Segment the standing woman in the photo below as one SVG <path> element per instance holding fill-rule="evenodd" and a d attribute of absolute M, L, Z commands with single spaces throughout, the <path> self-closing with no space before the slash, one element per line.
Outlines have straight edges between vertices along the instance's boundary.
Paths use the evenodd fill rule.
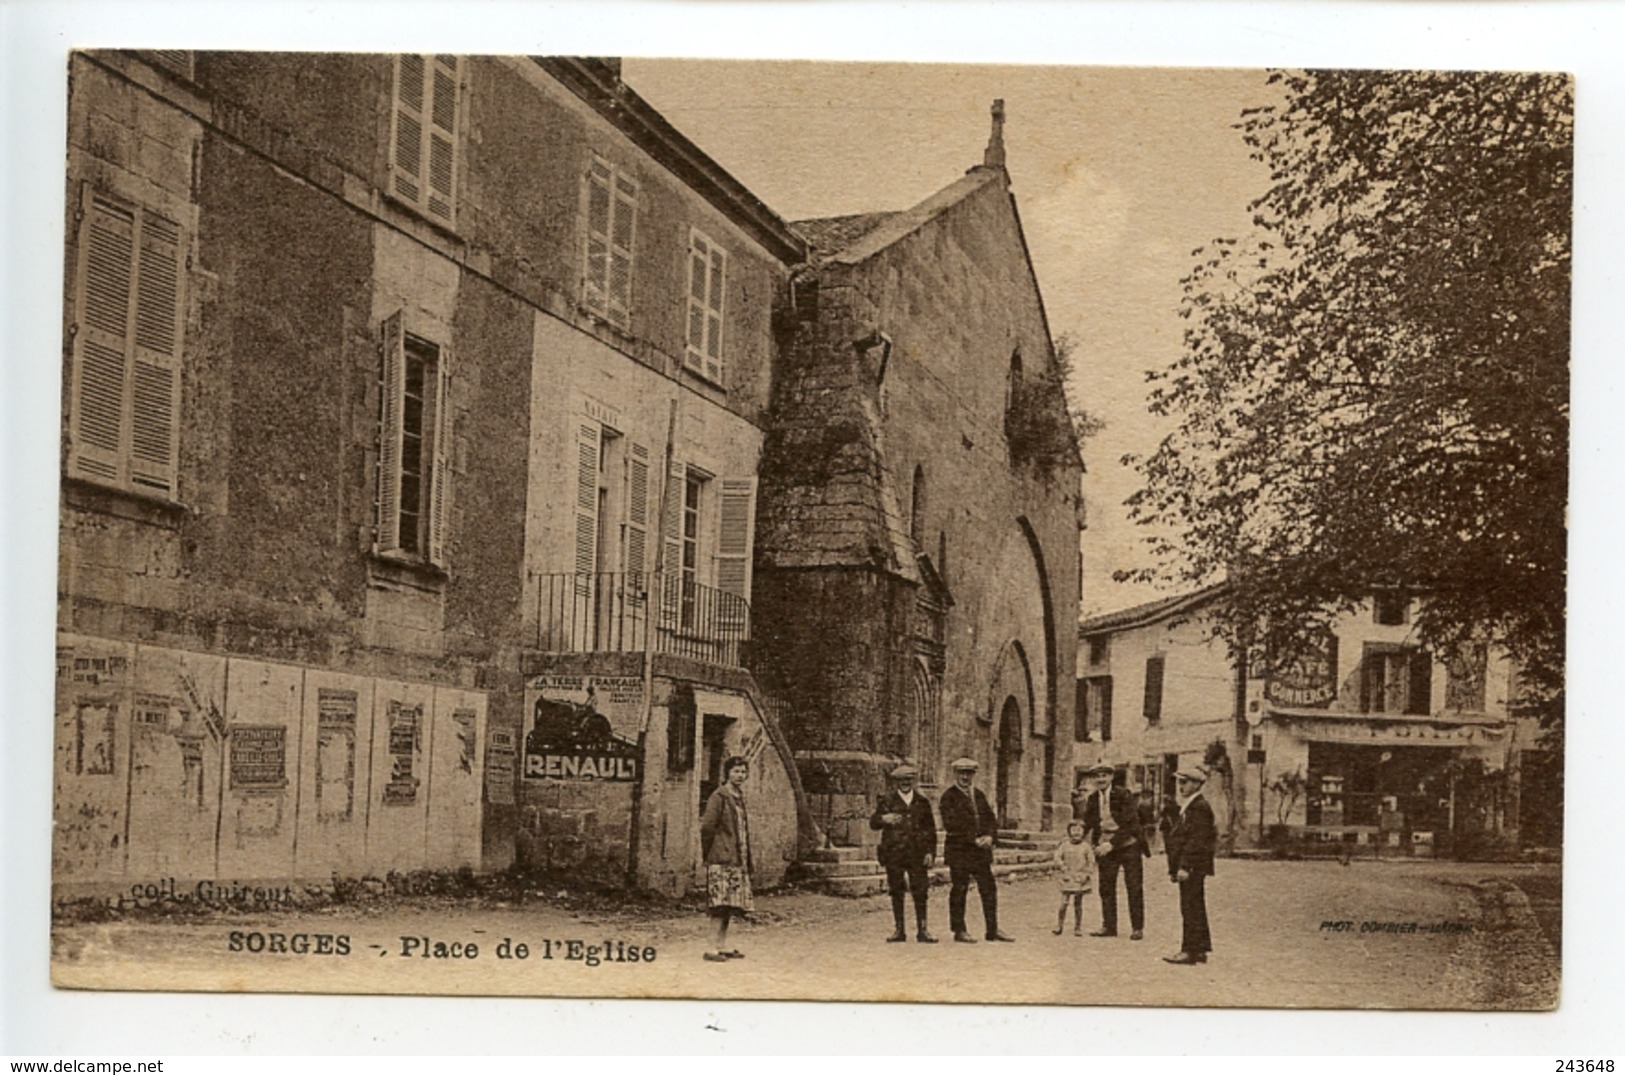
<path fill-rule="evenodd" d="M 727 936 L 730 919 L 753 911 L 748 820 L 742 787 L 749 774 L 749 763 L 741 756 L 730 756 L 722 765 L 723 781 L 707 803 L 701 822 L 702 849 L 706 865 L 710 913 L 716 921 L 715 947 L 703 955 L 706 960 L 716 962 L 744 957 L 740 950 L 727 948 Z"/>

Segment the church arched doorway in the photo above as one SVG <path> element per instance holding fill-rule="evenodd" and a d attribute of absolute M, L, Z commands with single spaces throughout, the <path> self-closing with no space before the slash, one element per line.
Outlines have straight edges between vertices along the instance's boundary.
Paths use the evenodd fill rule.
<path fill-rule="evenodd" d="M 1001 828 L 1012 828 L 1019 820 L 1012 816 L 1012 808 L 1020 801 L 1014 785 L 1019 775 L 1019 760 L 1022 748 L 1022 711 L 1019 701 L 1012 695 L 1006 697 L 1001 709 L 995 751 L 995 807 Z"/>

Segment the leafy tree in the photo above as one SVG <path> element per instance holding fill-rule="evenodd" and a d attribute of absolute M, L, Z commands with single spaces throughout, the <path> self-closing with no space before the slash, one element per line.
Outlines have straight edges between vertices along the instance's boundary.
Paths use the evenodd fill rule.
<path fill-rule="evenodd" d="M 1472 637 L 1501 643 L 1522 663 L 1523 700 L 1552 722 L 1561 715 L 1566 559 L 1572 82 L 1564 76 L 1515 73 L 1406 73 L 1333 71 L 1272 74 L 1279 102 L 1244 111 L 1237 127 L 1273 183 L 1253 204 L 1253 230 L 1195 250 L 1180 312 L 1188 321 L 1183 356 L 1168 369 L 1149 373 L 1151 411 L 1177 419 L 1177 427 L 1140 466 L 1145 486 L 1128 501 L 1134 519 L 1151 527 L 1155 566 L 1128 576 L 1187 585 L 1229 578 L 1231 642 L 1262 622 L 1308 630 L 1386 586 L 1422 595 L 1417 627 L 1421 640 L 1441 652 Z"/>

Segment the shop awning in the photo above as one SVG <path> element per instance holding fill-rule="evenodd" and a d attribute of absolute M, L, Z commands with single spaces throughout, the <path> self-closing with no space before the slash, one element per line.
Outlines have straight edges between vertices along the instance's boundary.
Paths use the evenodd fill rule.
<path fill-rule="evenodd" d="M 1457 748 L 1503 743 L 1509 731 L 1509 721 L 1488 714 L 1476 713 L 1410 715 L 1379 713 L 1354 713 L 1332 710 L 1291 708 L 1271 705 L 1265 707 L 1265 719 L 1289 727 L 1293 734 L 1304 740 L 1391 746 L 1429 746 Z"/>

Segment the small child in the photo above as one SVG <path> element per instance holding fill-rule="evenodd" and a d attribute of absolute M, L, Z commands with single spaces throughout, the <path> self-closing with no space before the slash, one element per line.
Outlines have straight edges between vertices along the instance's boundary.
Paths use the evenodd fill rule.
<path fill-rule="evenodd" d="M 1073 820 L 1067 827 L 1068 840 L 1056 847 L 1055 862 L 1059 869 L 1059 883 L 1061 898 L 1055 935 L 1063 934 L 1069 900 L 1073 910 L 1074 936 L 1082 936 L 1082 910 L 1083 896 L 1093 891 L 1096 868 L 1094 850 L 1085 840 L 1085 827 L 1081 821 Z"/>

